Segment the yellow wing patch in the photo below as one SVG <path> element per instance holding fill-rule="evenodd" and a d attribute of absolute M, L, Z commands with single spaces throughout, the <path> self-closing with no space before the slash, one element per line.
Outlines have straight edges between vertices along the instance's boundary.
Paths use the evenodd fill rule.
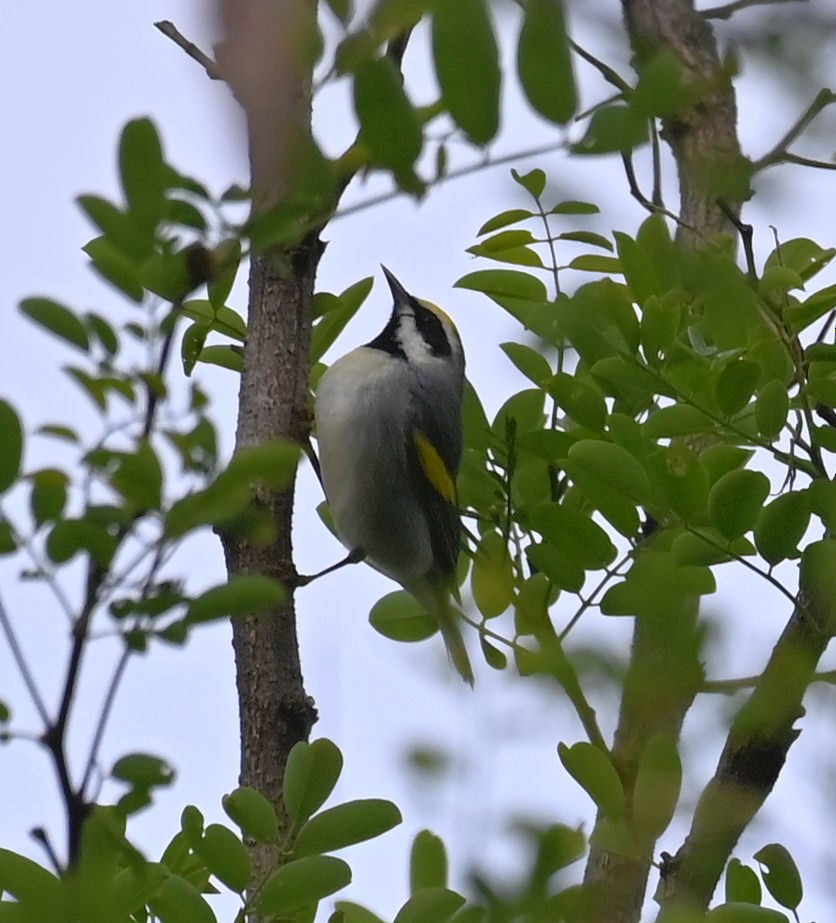
<path fill-rule="evenodd" d="M 414 430 L 413 439 L 422 471 L 435 489 L 444 499 L 453 505 L 457 505 L 457 496 L 456 485 L 443 460 L 427 436 L 419 430 Z"/>

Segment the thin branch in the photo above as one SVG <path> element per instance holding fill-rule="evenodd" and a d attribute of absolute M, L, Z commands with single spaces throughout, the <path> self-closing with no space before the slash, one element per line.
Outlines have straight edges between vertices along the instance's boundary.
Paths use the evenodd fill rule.
<path fill-rule="evenodd" d="M 622 160 L 629 189 L 632 196 L 643 207 L 652 214 L 658 213 L 672 220 L 676 225 L 685 229 L 707 242 L 706 238 L 700 233 L 698 229 L 686 223 L 680 216 L 661 205 L 657 204 L 646 197 L 639 187 L 631 155 L 622 152 Z M 654 196 L 656 195 L 654 178 Z"/>
<path fill-rule="evenodd" d="M 718 199 L 716 203 L 736 229 L 741 239 L 744 251 L 749 278 L 753 282 L 757 282 L 758 278 L 753 247 L 753 225 L 743 222 L 738 214 L 722 199 Z"/>
<path fill-rule="evenodd" d="M 733 2 L 704 10 L 700 14 L 703 18 L 708 19 L 726 20 L 730 19 L 733 14 L 740 10 L 754 6 L 771 5 L 775 5 L 788 2 L 807 2 L 807 0 L 733 0 Z"/>
<path fill-rule="evenodd" d="M 164 35 L 171 40 L 202 67 L 211 80 L 220 80 L 224 79 L 216 62 L 196 45 L 182 35 L 173 23 L 167 20 L 154 22 L 155 27 Z"/>
<path fill-rule="evenodd" d="M 618 561 L 614 567 L 606 569 L 605 575 L 579 607 L 559 634 L 559 639 L 561 642 L 567 637 L 569 633 L 585 612 L 595 604 L 594 600 L 599 593 L 606 585 L 610 580 L 617 576 L 622 566 L 628 562 L 634 553 L 632 549 Z"/>
<path fill-rule="evenodd" d="M 836 93 L 828 89 L 822 89 L 807 108 L 774 147 L 766 154 L 753 164 L 753 172 L 757 172 L 773 165 L 784 162 L 789 158 L 793 158 L 793 162 L 799 162 L 795 155 L 789 154 L 788 149 L 791 143 L 797 139 L 824 109 L 836 102 Z M 818 166 L 820 162 L 813 162 Z"/>
<path fill-rule="evenodd" d="M 0 598 L 0 627 L 5 635 L 14 660 L 16 664 L 34 705 L 45 727 L 49 727 L 50 719 L 46 706 L 35 681 L 4 606 Z"/>
<path fill-rule="evenodd" d="M 788 152 L 782 158 L 783 162 L 817 169 L 832 170 L 836 170 L 836 162 L 821 161 L 816 159 L 808 158 Z"/>
<path fill-rule="evenodd" d="M 615 87 L 621 92 L 627 92 L 633 89 L 630 83 L 623 78 L 613 69 L 608 65 L 595 57 L 574 41 L 570 39 L 569 43 L 571 48 L 582 58 L 595 67 L 608 83 Z"/>
<path fill-rule="evenodd" d="M 427 185 L 427 189 L 435 188 L 451 180 L 460 178 L 484 170 L 548 153 L 554 153 L 566 147 L 566 142 L 562 141 L 557 144 L 553 143 L 519 151 L 493 159 L 487 158 L 479 162 L 456 170 L 452 170 Z M 338 209 L 330 221 L 343 218 L 402 196 L 403 192 L 399 188 L 369 198 L 349 206 Z"/>

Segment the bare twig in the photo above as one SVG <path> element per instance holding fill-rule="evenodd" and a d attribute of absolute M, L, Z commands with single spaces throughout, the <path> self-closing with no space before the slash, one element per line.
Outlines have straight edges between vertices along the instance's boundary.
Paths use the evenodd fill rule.
<path fill-rule="evenodd" d="M 817 169 L 832 170 L 836 170 L 836 162 L 823 161 L 802 156 L 787 152 L 783 158 L 783 162 L 796 165 L 805 166 Z"/>
<path fill-rule="evenodd" d="M 754 6 L 773 5 L 789 2 L 807 2 L 807 0 L 733 0 L 733 2 L 703 10 L 700 15 L 706 19 L 729 20 L 732 15 L 740 10 Z"/>
<path fill-rule="evenodd" d="M 691 226 L 684 222 L 681 217 L 663 206 L 647 198 L 640 189 L 630 153 L 622 153 L 622 161 L 631 196 L 651 214 L 658 213 L 672 220 L 677 226 L 685 229 L 697 236 L 702 236 L 697 228 Z M 654 197 L 656 196 L 655 173 L 654 175 Z"/>
<path fill-rule="evenodd" d="M 171 40 L 202 67 L 210 79 L 219 80 L 224 79 L 216 62 L 196 45 L 182 35 L 173 23 L 167 20 L 161 20 L 153 24 L 160 32 Z"/>
<path fill-rule="evenodd" d="M 606 81 L 623 93 L 632 90 L 631 84 L 623 78 L 613 69 L 608 65 L 595 57 L 574 41 L 570 40 L 570 47 L 581 57 L 597 69 Z"/>
<path fill-rule="evenodd" d="M 428 188 L 435 188 L 451 180 L 460 178 L 480 171 L 549 153 L 554 153 L 566 147 L 566 142 L 562 141 L 558 143 L 552 143 L 533 148 L 525 149 L 495 158 L 486 158 L 476 163 L 448 172 L 432 183 L 428 184 Z M 352 205 L 341 208 L 334 214 L 332 220 L 346 217 L 402 196 L 403 192 L 399 189 L 395 189 L 388 192 L 373 196 Z"/>
<path fill-rule="evenodd" d="M 757 282 L 758 278 L 753 247 L 753 225 L 743 222 L 737 213 L 722 199 L 718 199 L 717 204 L 739 233 L 742 242 L 747 268 L 747 272 L 751 281 Z"/>
<path fill-rule="evenodd" d="M 46 706 L 35 681 L 4 606 L 0 598 L 0 626 L 5 636 L 16 665 L 26 686 L 32 701 L 45 727 L 49 727 L 50 719 Z"/>
<path fill-rule="evenodd" d="M 830 166 L 818 161 L 808 161 L 788 152 L 789 147 L 806 129 L 823 110 L 836 102 L 836 92 L 823 88 L 790 128 L 771 150 L 752 165 L 753 172 L 757 172 L 771 166 L 788 161 L 808 165 L 830 168 L 836 168 L 836 164 Z"/>

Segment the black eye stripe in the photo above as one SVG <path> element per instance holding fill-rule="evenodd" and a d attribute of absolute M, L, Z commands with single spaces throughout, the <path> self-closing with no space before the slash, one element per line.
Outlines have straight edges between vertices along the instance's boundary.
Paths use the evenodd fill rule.
<path fill-rule="evenodd" d="M 414 316 L 417 330 L 435 355 L 451 355 L 451 348 L 449 339 L 442 323 L 436 314 L 416 303 Z"/>

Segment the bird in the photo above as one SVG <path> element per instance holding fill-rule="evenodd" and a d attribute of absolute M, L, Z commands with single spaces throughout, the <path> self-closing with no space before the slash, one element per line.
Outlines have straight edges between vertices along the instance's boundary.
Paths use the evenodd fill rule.
<path fill-rule="evenodd" d="M 349 552 L 346 562 L 363 560 L 407 590 L 438 624 L 451 663 L 462 679 L 472 686 L 475 678 L 459 624 L 461 616 L 452 600 L 459 597 L 455 578 L 461 533 L 456 481 L 462 450 L 462 402 L 466 362 L 460 337 L 451 318 L 437 306 L 412 296 L 386 267 L 381 266 L 393 298 L 392 315 L 378 336 L 335 361 L 320 379 L 316 392 L 314 414 L 322 484 L 337 535 Z"/>

